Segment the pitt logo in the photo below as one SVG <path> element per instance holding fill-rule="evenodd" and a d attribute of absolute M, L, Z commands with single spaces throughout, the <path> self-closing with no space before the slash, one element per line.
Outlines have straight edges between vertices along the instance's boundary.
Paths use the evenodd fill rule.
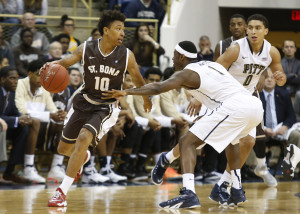
<path fill-rule="evenodd" d="M 116 76 L 120 73 L 120 70 L 116 70 L 116 69 L 109 66 L 100 65 L 99 70 L 99 71 L 95 69 L 95 65 L 90 65 L 92 66 L 88 66 L 88 68 L 91 74 L 92 73 L 104 73 L 109 75 Z"/>
<path fill-rule="evenodd" d="M 264 71 L 266 67 L 262 65 L 256 64 L 244 64 L 244 69 L 243 73 L 251 74 L 255 74 L 258 75 L 263 71 Z"/>

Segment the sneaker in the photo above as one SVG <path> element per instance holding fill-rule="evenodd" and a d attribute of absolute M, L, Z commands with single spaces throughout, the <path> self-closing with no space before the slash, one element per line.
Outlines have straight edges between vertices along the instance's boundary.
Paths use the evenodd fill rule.
<path fill-rule="evenodd" d="M 83 170 L 83 168 L 84 164 L 88 162 L 91 156 L 91 154 L 89 150 L 87 150 L 86 156 L 84 160 L 84 162 L 79 171 L 78 171 L 76 176 L 74 180 L 74 183 L 78 181 L 80 178 L 82 174 Z"/>
<path fill-rule="evenodd" d="M 210 171 L 212 172 L 204 172 L 203 177 L 204 181 L 209 182 L 213 181 L 220 180 L 220 179 L 222 176 L 222 174 L 215 171 Z"/>
<path fill-rule="evenodd" d="M 132 167 L 131 167 L 129 163 L 122 163 L 124 164 L 120 164 L 118 168 L 118 173 L 121 175 L 127 176 L 128 179 L 132 179 L 136 176 L 135 172 Z"/>
<path fill-rule="evenodd" d="M 261 166 L 256 166 L 255 170 L 254 168 L 254 173 L 258 176 L 262 178 L 263 178 L 265 184 L 270 187 L 274 187 L 277 186 L 277 181 L 273 175 L 271 175 L 268 169 L 266 164 L 265 164 Z"/>
<path fill-rule="evenodd" d="M 56 183 L 61 182 L 62 182 L 63 179 L 65 175 L 65 170 L 63 166 L 61 165 L 57 165 L 52 167 L 51 168 L 49 172 L 48 171 L 47 181 L 50 182 L 52 181 Z"/>
<path fill-rule="evenodd" d="M 66 195 L 62 192 L 61 188 L 57 188 L 54 194 L 48 202 L 48 207 L 65 207 L 67 206 Z"/>
<path fill-rule="evenodd" d="M 204 177 L 203 174 L 203 172 L 199 172 L 195 173 L 195 175 L 194 180 L 197 181 L 202 181 Z"/>
<path fill-rule="evenodd" d="M 31 180 L 25 179 L 25 178 L 18 175 L 19 174 L 13 174 L 15 173 L 10 174 L 4 173 L 3 176 L 4 181 L 11 181 L 15 183 L 26 184 L 31 184 Z"/>
<path fill-rule="evenodd" d="M 165 202 L 160 203 L 159 206 L 162 208 L 191 208 L 200 207 L 200 203 L 198 198 L 196 194 L 192 191 L 185 188 L 182 188 L 180 191 L 180 195 L 177 197 L 173 199 L 169 200 Z"/>
<path fill-rule="evenodd" d="M 236 188 L 231 187 L 230 196 L 228 199 L 227 204 L 229 206 L 237 206 L 242 203 L 246 202 L 245 191 L 244 192 L 243 188 L 239 189 L 234 189 Z"/>
<path fill-rule="evenodd" d="M 179 174 L 178 174 L 176 170 L 170 167 L 168 167 L 164 174 L 164 179 L 167 180 L 175 180 L 182 179 L 182 176 Z"/>
<path fill-rule="evenodd" d="M 100 169 L 100 174 L 108 178 L 109 178 L 110 181 L 114 183 L 123 182 L 127 180 L 127 177 L 125 176 L 118 175 L 118 174 L 114 172 L 113 167 L 115 166 L 111 165 L 109 165 Z"/>
<path fill-rule="evenodd" d="M 209 199 L 210 199 L 217 202 L 222 205 L 226 204 L 230 196 L 228 192 L 229 183 L 224 181 L 220 186 L 216 183 L 213 188 L 209 197 Z"/>
<path fill-rule="evenodd" d="M 25 165 L 23 177 L 26 179 L 27 179 L 33 182 L 34 183 L 44 184 L 46 180 L 45 178 L 39 175 L 36 169 L 33 165 L 31 166 L 27 165 L 26 167 Z"/>
<path fill-rule="evenodd" d="M 84 168 L 82 178 L 82 183 L 93 184 L 101 184 L 106 182 L 109 181 L 109 178 L 104 176 L 97 172 L 96 167 L 95 169 L 95 164 L 92 164 Z"/>
<path fill-rule="evenodd" d="M 158 161 L 154 167 L 151 172 L 151 178 L 154 184 L 158 185 L 162 184 L 163 180 L 164 174 L 166 170 L 169 166 L 170 165 L 169 162 L 166 157 L 167 152 L 163 152 L 165 153 L 162 153 Z"/>
<path fill-rule="evenodd" d="M 282 170 L 283 176 L 285 180 L 292 180 L 294 176 L 295 166 L 292 165 L 291 159 L 295 158 L 294 157 L 294 146 L 291 144 L 285 148 L 284 153 L 284 157 L 282 165 Z"/>

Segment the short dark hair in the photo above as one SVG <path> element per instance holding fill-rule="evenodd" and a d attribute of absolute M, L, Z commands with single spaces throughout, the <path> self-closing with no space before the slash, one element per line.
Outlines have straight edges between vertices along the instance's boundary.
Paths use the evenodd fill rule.
<path fill-rule="evenodd" d="M 173 75 L 175 71 L 174 72 L 174 67 L 167 67 L 164 71 L 163 76 L 163 80 L 167 80 L 168 79 Z"/>
<path fill-rule="evenodd" d="M 260 14 L 254 14 L 250 16 L 247 20 L 247 24 L 252 20 L 258 20 L 262 22 L 265 27 L 265 28 L 269 28 L 269 24 L 268 20 L 264 15 Z"/>
<path fill-rule="evenodd" d="M 294 43 L 295 47 L 297 47 L 296 42 L 295 40 L 291 39 L 285 39 L 283 42 L 282 47 L 284 47 L 284 43 L 287 41 L 290 41 Z"/>
<path fill-rule="evenodd" d="M 54 37 L 53 41 L 58 41 L 59 42 L 61 38 L 66 38 L 70 40 L 70 36 L 68 34 L 62 33 Z"/>
<path fill-rule="evenodd" d="M 3 76 L 5 78 L 9 76 L 9 72 L 15 70 L 16 71 L 18 70 L 14 67 L 10 66 L 6 66 L 2 68 L 1 67 L 0 74 L 0 80 Z"/>
<path fill-rule="evenodd" d="M 79 68 L 75 67 L 69 67 L 68 70 L 70 75 L 71 71 L 72 70 L 77 70 L 80 74 L 80 72 Z"/>
<path fill-rule="evenodd" d="M 28 72 L 30 72 L 34 73 L 38 71 L 39 71 L 39 69 L 43 66 L 45 62 L 44 61 L 39 59 L 40 60 L 35 60 L 29 63 L 28 68 Z"/>
<path fill-rule="evenodd" d="M 120 21 L 124 23 L 126 18 L 126 16 L 122 13 L 116 10 L 107 10 L 106 12 L 105 10 L 101 17 L 98 24 L 98 28 L 101 35 L 103 35 L 103 29 L 104 27 L 108 27 L 109 28 L 112 22 L 116 21 L 116 20 Z"/>
<path fill-rule="evenodd" d="M 25 33 L 28 32 L 30 32 L 33 36 L 33 33 L 30 28 L 25 28 L 21 30 L 20 35 L 21 40 L 22 39 Z"/>
<path fill-rule="evenodd" d="M 91 32 L 91 37 L 96 31 L 100 31 L 99 30 L 98 28 L 93 28 L 93 30 Z"/>
<path fill-rule="evenodd" d="M 244 15 L 240 14 L 233 14 L 230 18 L 230 22 L 231 20 L 231 19 L 236 18 L 242 18 L 246 23 L 246 19 Z"/>
<path fill-rule="evenodd" d="M 147 79 L 151 73 L 152 74 L 159 75 L 161 79 L 163 75 L 160 69 L 155 67 L 150 67 L 144 74 L 144 78 L 146 78 Z"/>
<path fill-rule="evenodd" d="M 189 41 L 181 41 L 183 42 L 179 42 L 178 45 L 183 49 L 188 52 L 192 53 L 197 54 L 197 49 L 193 42 Z M 186 57 L 187 58 L 190 60 L 194 60 L 198 57 L 195 58 L 192 58 Z"/>

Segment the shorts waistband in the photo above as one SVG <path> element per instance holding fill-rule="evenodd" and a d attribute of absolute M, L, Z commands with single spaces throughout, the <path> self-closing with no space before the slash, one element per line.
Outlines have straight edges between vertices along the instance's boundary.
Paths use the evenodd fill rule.
<path fill-rule="evenodd" d="M 88 94 L 83 94 L 83 96 L 85 99 L 87 101 L 92 104 L 97 105 L 104 105 L 102 104 L 107 105 L 113 104 L 116 102 L 110 102 L 100 103 L 91 99 L 86 95 Z"/>

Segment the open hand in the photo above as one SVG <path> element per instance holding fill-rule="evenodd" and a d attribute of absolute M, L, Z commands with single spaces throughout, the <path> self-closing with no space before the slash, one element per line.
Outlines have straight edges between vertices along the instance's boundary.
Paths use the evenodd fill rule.
<path fill-rule="evenodd" d="M 126 96 L 126 91 L 114 90 L 113 88 L 112 90 L 108 90 L 102 93 L 103 99 L 112 99 L 110 98 L 120 99 L 125 96 Z"/>
<path fill-rule="evenodd" d="M 193 97 L 190 101 L 190 102 L 187 108 L 187 114 L 190 116 L 196 116 L 199 112 L 202 106 L 202 103 L 197 100 L 194 98 Z"/>

